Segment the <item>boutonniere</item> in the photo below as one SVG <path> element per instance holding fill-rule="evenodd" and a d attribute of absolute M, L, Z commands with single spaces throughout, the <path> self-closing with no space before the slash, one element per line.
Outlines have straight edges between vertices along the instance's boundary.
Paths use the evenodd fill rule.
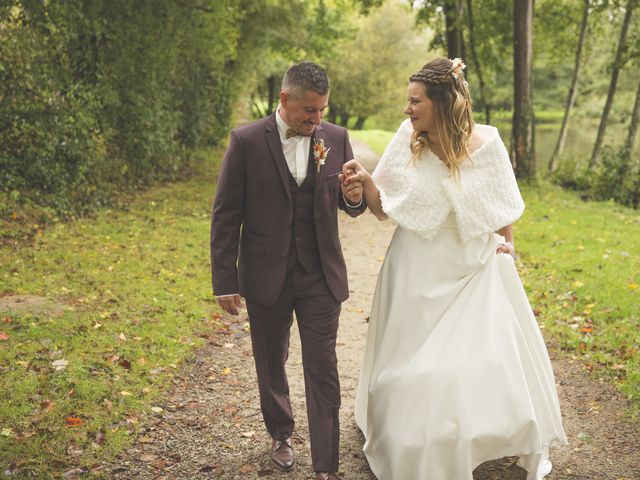
<path fill-rule="evenodd" d="M 327 148 L 324 143 L 324 139 L 314 139 L 313 154 L 317 169 L 317 172 L 320 172 L 320 168 L 324 165 L 328 155 L 330 148 Z"/>

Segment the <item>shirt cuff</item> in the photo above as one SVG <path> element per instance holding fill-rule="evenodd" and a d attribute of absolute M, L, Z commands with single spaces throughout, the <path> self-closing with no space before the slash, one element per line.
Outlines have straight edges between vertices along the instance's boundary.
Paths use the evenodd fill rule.
<path fill-rule="evenodd" d="M 347 199 L 344 194 L 342 194 L 344 202 L 348 208 L 354 209 L 358 208 L 362 206 L 364 196 L 362 196 L 360 201 L 358 204 L 354 205 L 351 204 Z"/>
<path fill-rule="evenodd" d="M 216 298 L 220 298 L 234 296 L 238 295 L 238 293 L 233 293 L 235 294 L 228 294 L 220 295 L 216 295 Z"/>

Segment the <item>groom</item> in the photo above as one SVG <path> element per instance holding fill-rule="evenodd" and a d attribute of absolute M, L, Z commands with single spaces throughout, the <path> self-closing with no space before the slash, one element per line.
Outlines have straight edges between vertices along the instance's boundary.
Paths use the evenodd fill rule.
<path fill-rule="evenodd" d="M 246 299 L 263 418 L 272 440 L 271 459 L 283 470 L 292 469 L 295 463 L 291 440 L 294 425 L 285 366 L 288 355 L 290 330 L 295 310 L 301 342 L 312 459 L 316 479 L 338 479 L 340 390 L 335 347 L 341 303 L 348 297 L 347 275 L 338 235 L 337 208 L 354 217 L 365 211 L 361 182 L 348 183 L 341 174 L 343 164 L 353 157 L 346 129 L 322 121 L 329 99 L 329 81 L 323 68 L 313 63 L 305 62 L 290 67 L 284 75 L 277 112 L 265 118 L 234 129 L 220 170 L 211 226 L 211 246 L 213 289 L 220 305 L 226 312 L 237 316 L 242 296 Z"/>

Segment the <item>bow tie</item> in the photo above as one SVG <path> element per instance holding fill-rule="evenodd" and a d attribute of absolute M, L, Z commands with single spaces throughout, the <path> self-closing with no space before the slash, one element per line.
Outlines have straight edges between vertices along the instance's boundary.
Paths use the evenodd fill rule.
<path fill-rule="evenodd" d="M 297 136 L 299 136 L 299 133 L 295 130 L 290 128 L 286 131 L 285 138 L 286 139 L 288 139 Z"/>

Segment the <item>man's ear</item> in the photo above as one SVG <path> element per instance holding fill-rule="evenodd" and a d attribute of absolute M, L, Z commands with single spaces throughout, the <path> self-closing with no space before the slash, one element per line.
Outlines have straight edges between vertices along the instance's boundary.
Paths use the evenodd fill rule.
<path fill-rule="evenodd" d="M 288 100 L 288 93 L 282 90 L 280 92 L 280 104 L 286 108 L 286 107 Z"/>

